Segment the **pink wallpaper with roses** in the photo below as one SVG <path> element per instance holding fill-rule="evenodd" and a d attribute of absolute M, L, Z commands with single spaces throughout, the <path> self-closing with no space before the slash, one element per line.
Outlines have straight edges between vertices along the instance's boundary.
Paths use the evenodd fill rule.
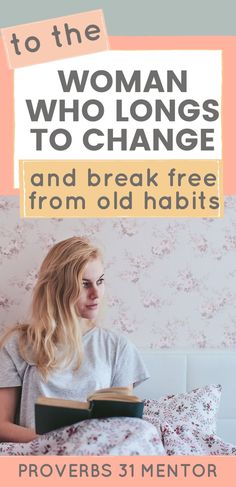
<path fill-rule="evenodd" d="M 141 349 L 184 349 L 203 348 L 236 349 L 236 197 L 225 197 L 225 215 L 223 219 L 56 219 L 20 219 L 17 197 L 0 197 L 0 327 L 26 319 L 38 268 L 47 251 L 55 242 L 73 235 L 85 235 L 94 240 L 104 251 L 106 274 L 106 301 L 103 313 L 102 324 L 124 333 Z"/>

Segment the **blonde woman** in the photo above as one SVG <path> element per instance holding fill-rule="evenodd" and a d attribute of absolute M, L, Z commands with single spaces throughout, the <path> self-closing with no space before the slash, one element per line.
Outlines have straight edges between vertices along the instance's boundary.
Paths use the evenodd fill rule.
<path fill-rule="evenodd" d="M 0 441 L 15 442 L 28 442 L 36 438 L 34 427 L 34 403 L 39 395 L 85 401 L 90 393 L 101 388 L 116 386 L 127 386 L 131 388 L 150 377 L 136 349 L 124 336 L 98 326 L 96 319 L 104 296 L 104 269 L 100 251 L 85 238 L 73 237 L 58 243 L 52 247 L 42 264 L 34 291 L 32 305 L 32 317 L 29 324 L 16 325 L 5 333 L 1 341 L 0 360 Z"/>

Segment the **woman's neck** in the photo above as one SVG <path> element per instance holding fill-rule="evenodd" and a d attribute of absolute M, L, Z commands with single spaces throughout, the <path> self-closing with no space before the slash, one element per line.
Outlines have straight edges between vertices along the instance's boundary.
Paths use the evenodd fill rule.
<path fill-rule="evenodd" d="M 93 328 L 97 327 L 96 326 L 95 322 L 90 320 L 82 319 L 80 323 L 82 334 L 82 336 L 86 334 L 87 332 Z"/>

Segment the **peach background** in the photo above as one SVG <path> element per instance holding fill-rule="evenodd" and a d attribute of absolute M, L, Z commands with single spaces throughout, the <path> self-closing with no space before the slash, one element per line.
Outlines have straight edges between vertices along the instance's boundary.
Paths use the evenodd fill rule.
<path fill-rule="evenodd" d="M 9 70 L 7 62 L 6 55 L 1 37 L 0 38 L 0 105 L 1 109 L 0 112 L 0 194 L 18 194 L 19 191 L 14 189 L 13 184 L 13 168 L 14 146 L 14 111 L 13 88 L 13 71 Z"/>
<path fill-rule="evenodd" d="M 221 487 L 224 485 L 231 487 L 235 487 L 235 467 L 236 461 L 235 457 L 218 457 L 214 456 L 206 457 L 192 457 L 188 456 L 180 457 L 133 457 L 81 457 L 58 457 L 54 456 L 46 457 L 5 457 L 0 458 L 0 468 L 2 477 L 6 480 L 8 485 L 13 486 L 23 485 L 26 486 L 39 486 L 44 485 L 56 487 L 57 486 L 68 486 L 68 482 L 73 485 L 90 486 L 103 487 L 107 485 L 121 486 L 128 486 L 133 485 L 137 486 L 150 485 L 155 485 L 160 481 L 161 485 L 168 486 L 173 485 L 179 487 L 186 486 L 206 486 Z M 49 477 L 27 478 L 27 476 L 19 478 L 18 471 L 20 462 L 27 464 L 32 463 L 37 465 L 39 470 L 41 465 L 48 464 L 53 465 L 58 464 L 61 469 L 64 464 L 78 464 L 82 463 L 88 465 L 94 464 L 101 465 L 106 463 L 111 465 L 112 473 L 111 477 L 93 477 L 88 478 L 84 477 L 74 477 L 70 478 L 65 475 L 61 478 L 55 474 Z M 207 468 L 208 463 L 216 465 L 217 477 L 193 477 L 191 474 L 184 478 L 182 475 L 177 478 L 173 477 L 165 477 L 142 478 L 140 473 L 142 463 L 155 465 L 160 464 L 164 465 L 187 464 L 194 465 L 199 464 L 203 465 Z M 134 464 L 134 468 L 136 473 L 134 477 L 129 476 L 121 478 L 118 475 L 120 471 L 119 464 Z"/>
<path fill-rule="evenodd" d="M 223 53 L 223 111 L 222 115 L 223 125 L 223 151 L 224 173 L 224 195 L 236 195 L 236 167 L 235 163 L 236 155 L 236 151 L 234 142 L 235 136 L 234 130 L 235 124 L 234 116 L 236 113 L 236 98 L 235 94 L 236 78 L 236 70 L 232 70 L 232 63 L 235 58 L 236 48 L 236 36 L 188 37 L 148 37 L 109 37 L 111 49 L 187 49 L 222 49 Z M 6 59 L 3 50 L 1 39 L 0 40 L 0 66 L 3 66 L 2 70 L 3 76 L 0 77 L 0 106 L 4 108 L 0 112 L 1 139 L 0 150 L 0 194 L 13 194 L 17 193 L 13 188 L 13 179 L 12 170 L 13 160 L 12 156 L 13 134 L 13 102 L 12 97 L 13 77 L 12 73 L 7 70 Z"/>

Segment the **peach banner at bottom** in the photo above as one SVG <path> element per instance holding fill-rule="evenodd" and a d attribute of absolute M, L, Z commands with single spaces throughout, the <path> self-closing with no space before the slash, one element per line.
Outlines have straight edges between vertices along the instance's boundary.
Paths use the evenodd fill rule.
<path fill-rule="evenodd" d="M 0 457 L 0 467 L 1 479 L 9 486 L 21 486 L 45 485 L 49 487 L 62 486 L 68 486 L 68 482 L 73 485 L 102 487 L 111 484 L 118 487 L 122 481 L 122 486 L 147 486 L 159 483 L 164 486 L 180 486 L 185 485 L 189 487 L 201 484 L 201 487 L 208 486 L 222 487 L 224 485 L 235 487 L 236 457 L 224 457 L 210 456 L 206 457 L 186 456 L 159 457 L 151 456 L 147 457 L 123 456 L 116 457 L 90 456 L 77 457 L 47 456 L 15 456 L 13 457 Z"/>

